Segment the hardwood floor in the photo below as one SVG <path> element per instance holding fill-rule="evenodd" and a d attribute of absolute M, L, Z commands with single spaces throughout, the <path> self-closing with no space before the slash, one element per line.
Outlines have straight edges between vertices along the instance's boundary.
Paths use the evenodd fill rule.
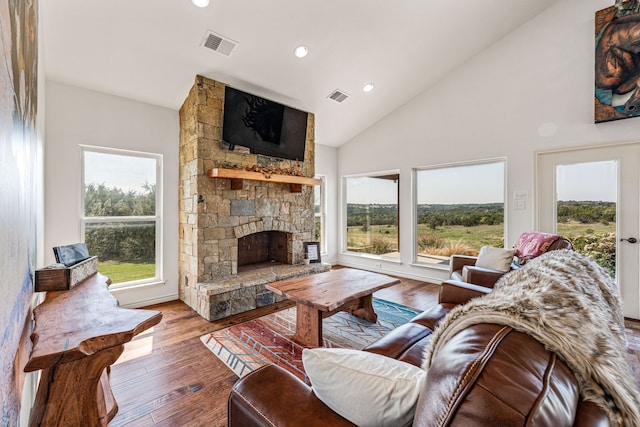
<path fill-rule="evenodd" d="M 160 324 L 140 335 L 127 345 L 124 352 L 111 371 L 111 385 L 120 410 L 108 426 L 123 426 L 127 425 L 142 426 L 226 426 L 226 399 L 237 377 L 201 343 L 199 337 L 207 333 L 267 314 L 275 310 L 293 306 L 289 301 L 215 322 L 206 321 L 180 300 L 148 307 L 163 312 L 163 319 Z"/>
<path fill-rule="evenodd" d="M 123 354 L 111 369 L 111 383 L 120 411 L 108 426 L 227 426 L 227 397 L 237 377 L 201 343 L 199 337 L 207 333 L 293 306 L 290 302 L 285 302 L 214 322 L 208 322 L 182 302 L 175 301 L 149 307 L 163 312 L 164 317 L 160 324 L 140 335 L 127 345 Z M 374 296 L 422 310 L 427 309 L 437 303 L 438 285 L 403 278 L 401 284 L 375 292 Z M 636 381 L 640 387 L 640 322 L 627 320 L 628 356 Z"/>

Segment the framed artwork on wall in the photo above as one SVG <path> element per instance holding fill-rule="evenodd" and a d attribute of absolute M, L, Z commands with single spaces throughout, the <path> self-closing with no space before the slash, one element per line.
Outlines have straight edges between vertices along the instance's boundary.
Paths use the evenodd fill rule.
<path fill-rule="evenodd" d="M 599 11 L 595 12 L 595 78 L 594 119 L 596 123 L 640 116 L 640 48 L 640 13 L 639 0 L 622 1 L 618 0 L 615 5 Z"/>
<path fill-rule="evenodd" d="M 319 242 L 304 242 L 304 250 L 305 258 L 308 259 L 310 263 L 321 263 L 321 257 L 320 253 Z"/>

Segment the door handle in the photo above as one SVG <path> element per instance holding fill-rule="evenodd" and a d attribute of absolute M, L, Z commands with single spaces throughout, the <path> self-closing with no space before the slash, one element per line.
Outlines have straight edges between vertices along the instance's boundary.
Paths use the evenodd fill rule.
<path fill-rule="evenodd" d="M 628 242 L 633 244 L 638 242 L 638 240 L 636 238 L 632 237 L 628 238 L 621 238 L 620 241 L 628 241 Z"/>

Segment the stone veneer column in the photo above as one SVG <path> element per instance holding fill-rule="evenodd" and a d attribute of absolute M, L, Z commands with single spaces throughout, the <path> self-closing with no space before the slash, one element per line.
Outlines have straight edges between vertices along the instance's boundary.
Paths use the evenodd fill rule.
<path fill-rule="evenodd" d="M 180 110 L 179 189 L 179 277 L 180 299 L 197 310 L 202 301 L 198 301 L 198 284 L 223 279 L 237 274 L 237 238 L 246 234 L 247 229 L 278 230 L 292 233 L 292 245 L 288 260 L 293 264 L 302 262 L 302 242 L 312 240 L 314 226 L 313 203 L 313 190 L 306 186 L 302 193 L 290 193 L 288 185 L 245 180 L 242 190 L 230 190 L 230 180 L 208 178 L 207 171 L 215 167 L 229 167 L 234 164 L 241 168 L 258 165 L 276 167 L 283 169 L 295 167 L 297 162 L 260 155 L 234 152 L 222 148 L 222 118 L 225 84 L 197 75 L 194 83 Z M 309 112 L 307 126 L 305 161 L 298 166 L 305 177 L 314 177 L 314 116 Z"/>

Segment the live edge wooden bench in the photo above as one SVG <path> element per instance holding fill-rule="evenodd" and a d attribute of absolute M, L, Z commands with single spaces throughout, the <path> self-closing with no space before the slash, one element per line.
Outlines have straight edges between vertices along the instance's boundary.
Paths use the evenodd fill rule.
<path fill-rule="evenodd" d="M 29 426 L 105 426 L 116 415 L 118 408 L 109 383 L 110 365 L 116 361 L 124 349 L 124 345 L 141 332 L 159 323 L 163 314 L 157 311 L 120 308 L 116 299 L 108 290 L 109 280 L 106 276 L 96 273 L 83 281 L 71 290 L 48 292 L 45 301 L 34 309 L 35 327 L 31 337 L 33 348 L 24 372 L 42 370 L 35 402 L 30 415 Z"/>

